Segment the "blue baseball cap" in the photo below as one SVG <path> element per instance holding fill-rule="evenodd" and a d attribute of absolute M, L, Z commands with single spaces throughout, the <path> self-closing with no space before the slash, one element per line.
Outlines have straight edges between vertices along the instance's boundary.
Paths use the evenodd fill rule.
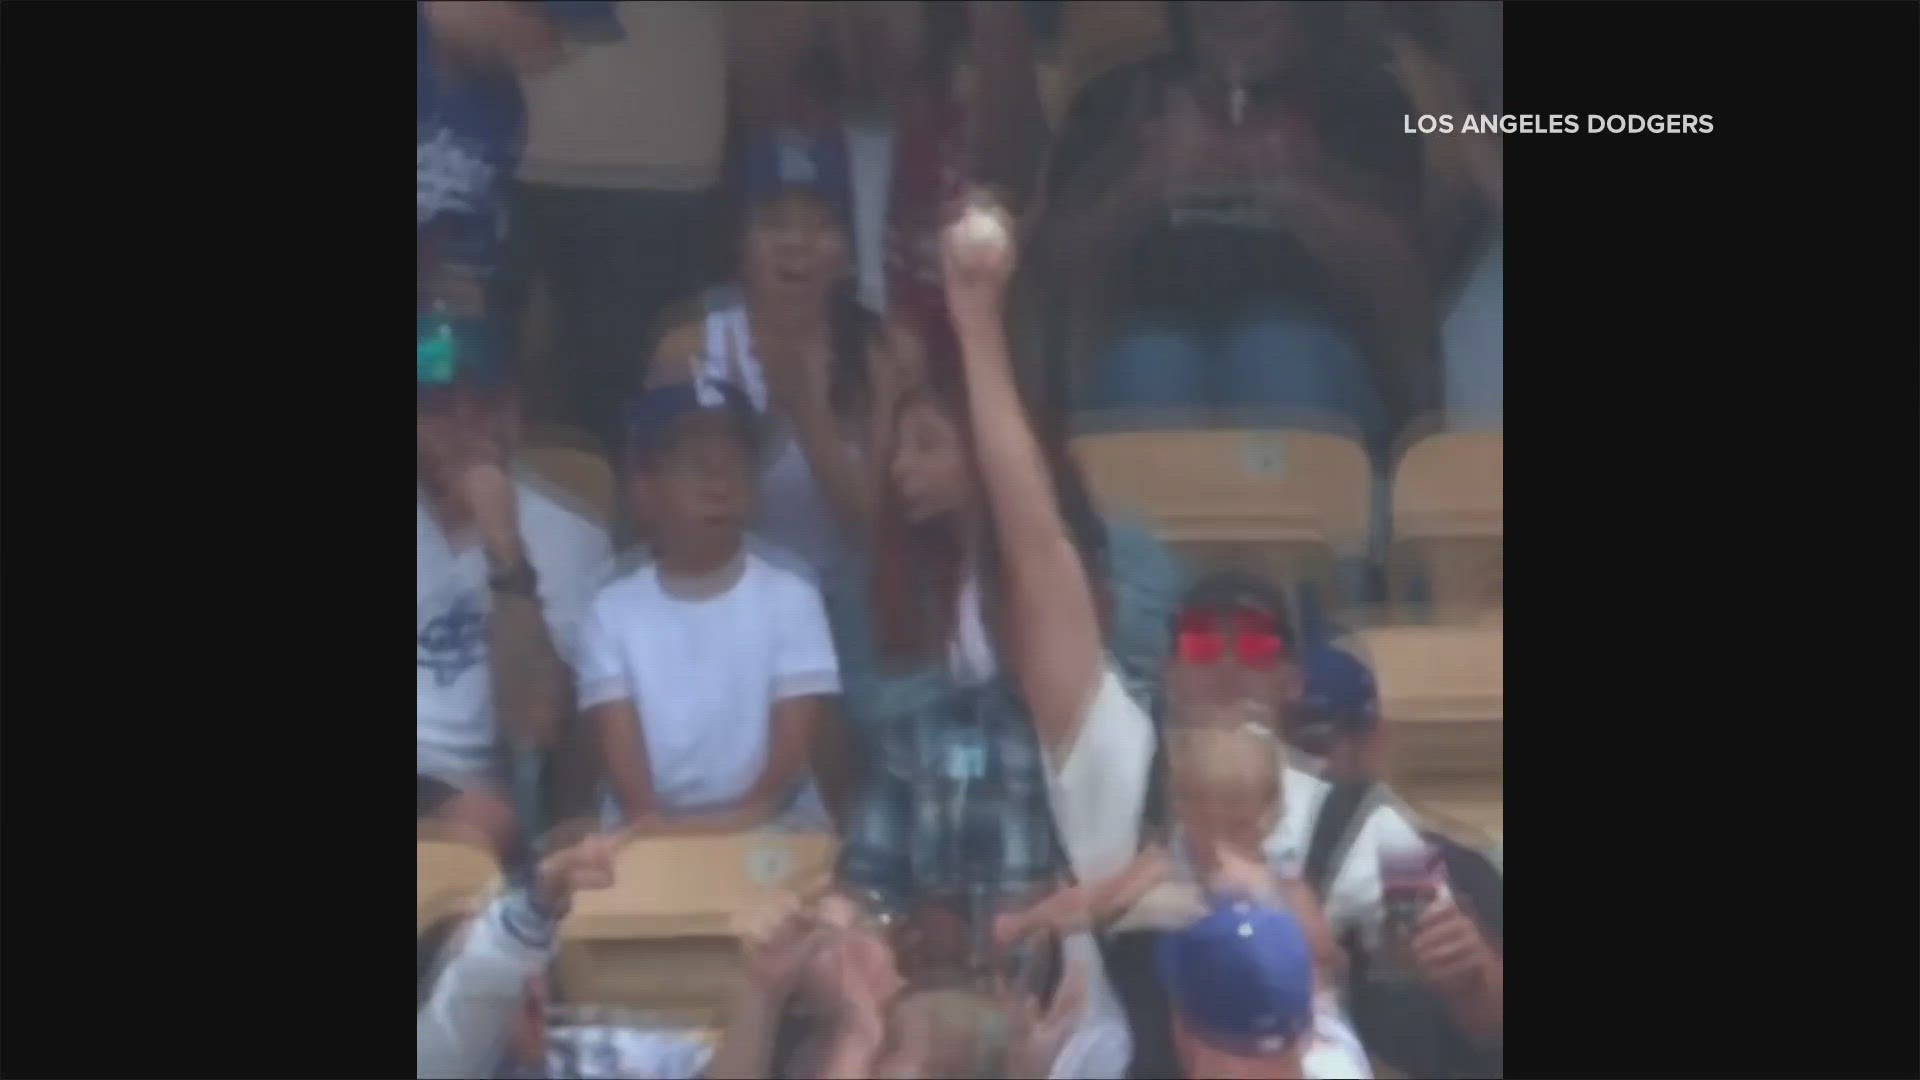
<path fill-rule="evenodd" d="M 750 135 L 743 148 L 738 179 L 746 205 L 753 206 L 794 191 L 808 192 L 828 202 L 835 210 L 851 238 L 852 181 L 848 153 L 843 133 L 837 128 L 816 132 L 795 127 L 783 127 Z"/>
<path fill-rule="evenodd" d="M 673 427 L 686 417 L 700 413 L 720 413 L 733 419 L 744 442 L 752 449 L 759 449 L 762 434 L 760 416 L 745 393 L 735 383 L 707 378 L 698 378 L 692 381 L 652 387 L 637 396 L 626 411 L 627 445 L 630 451 L 660 451 L 670 446 Z"/>
<path fill-rule="evenodd" d="M 542 0 L 540 7 L 556 30 L 567 37 L 586 42 L 602 42 L 619 40 L 624 37 L 624 30 L 619 22 L 616 4 L 611 0 Z"/>
<path fill-rule="evenodd" d="M 1216 897 L 1208 914 L 1183 930 L 1163 935 L 1157 950 L 1160 971 L 1174 1007 L 1194 1036 L 1214 1048 L 1244 1056 L 1264 1056 L 1284 1051 L 1309 1031 L 1313 1021 L 1313 970 L 1311 949 L 1300 923 L 1290 912 L 1237 897 Z"/>
<path fill-rule="evenodd" d="M 1303 726 L 1325 726 L 1329 733 L 1357 734 L 1372 730 L 1379 722 L 1378 684 L 1366 664 L 1350 653 L 1327 643 L 1312 643 L 1304 650 L 1302 658 L 1303 689 L 1301 698 L 1295 707 L 1298 722 Z"/>

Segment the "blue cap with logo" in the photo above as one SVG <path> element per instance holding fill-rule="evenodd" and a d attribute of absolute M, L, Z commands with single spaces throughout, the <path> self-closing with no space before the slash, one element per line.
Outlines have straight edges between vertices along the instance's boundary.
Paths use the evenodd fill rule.
<path fill-rule="evenodd" d="M 1158 948 L 1159 968 L 1175 1009 L 1194 1036 L 1217 1049 L 1248 1056 L 1262 1056 L 1284 1051 L 1309 1032 L 1313 1022 L 1313 973 L 1311 949 L 1301 925 L 1292 913 L 1239 897 L 1217 897 L 1207 915 L 1185 929 L 1163 935 Z"/>
<path fill-rule="evenodd" d="M 751 135 L 742 150 L 739 179 L 742 196 L 750 207 L 792 191 L 809 192 L 830 203 L 851 235 L 852 184 L 849 157 L 844 134 L 839 128 L 813 132 L 799 127 L 784 127 Z"/>
<path fill-rule="evenodd" d="M 1302 721 L 1329 725 L 1340 732 L 1359 733 L 1373 729 L 1379 722 L 1379 700 L 1375 677 L 1365 664 L 1351 653 L 1326 643 L 1312 643 L 1304 650 L 1302 658 L 1303 690 L 1296 708 Z"/>
<path fill-rule="evenodd" d="M 645 452 L 664 450 L 670 445 L 673 427 L 685 417 L 700 413 L 720 413 L 734 420 L 743 439 L 750 448 L 758 448 L 762 436 L 760 417 L 745 393 L 735 383 L 702 377 L 690 381 L 649 388 L 636 397 L 625 413 L 628 450 Z"/>

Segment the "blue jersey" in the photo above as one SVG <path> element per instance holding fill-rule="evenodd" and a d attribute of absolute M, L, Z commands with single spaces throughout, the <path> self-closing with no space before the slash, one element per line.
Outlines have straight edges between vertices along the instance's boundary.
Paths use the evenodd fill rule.
<path fill-rule="evenodd" d="M 424 13 L 418 13 L 416 200 L 419 270 L 422 280 L 436 274 L 443 265 L 453 263 L 485 280 L 497 266 L 506 232 L 506 196 L 524 145 L 525 108 L 518 80 L 510 71 L 453 65 L 433 48 Z"/>

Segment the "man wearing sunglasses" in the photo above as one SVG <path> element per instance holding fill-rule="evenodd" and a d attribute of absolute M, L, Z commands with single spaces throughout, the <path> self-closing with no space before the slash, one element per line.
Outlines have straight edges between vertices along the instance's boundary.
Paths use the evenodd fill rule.
<path fill-rule="evenodd" d="M 1173 731 L 1258 725 L 1273 734 L 1272 751 L 1281 757 L 1278 823 L 1260 826 L 1266 838 L 1245 856 L 1257 858 L 1280 879 L 1304 880 L 1312 889 L 1334 936 L 1367 953 L 1380 943 L 1386 915 L 1380 868 L 1381 850 L 1418 845 L 1420 836 L 1398 808 L 1381 800 L 1354 812 L 1333 808 L 1351 818 L 1340 865 L 1327 868 L 1312 864 L 1313 843 L 1334 786 L 1290 761 L 1279 738 L 1304 697 L 1303 643 L 1296 633 L 1285 593 L 1257 575 L 1223 571 L 1206 577 L 1187 590 L 1174 621 L 1175 651 L 1167 671 L 1168 720 Z M 1181 1076 L 1168 1033 L 1166 991 L 1152 975 L 1153 931 L 1120 934 L 1110 943 L 1109 961 L 1132 1022 L 1136 1048 L 1134 1075 Z M 1171 799 L 1158 792 L 1148 802 L 1154 831 L 1172 838 Z M 1165 791 L 1168 765 L 1163 754 L 1155 767 L 1155 785 Z M 1212 872 L 1211 865 L 1175 869 L 1177 873 Z M 1211 852 L 1193 852 L 1191 857 L 1206 863 Z"/>

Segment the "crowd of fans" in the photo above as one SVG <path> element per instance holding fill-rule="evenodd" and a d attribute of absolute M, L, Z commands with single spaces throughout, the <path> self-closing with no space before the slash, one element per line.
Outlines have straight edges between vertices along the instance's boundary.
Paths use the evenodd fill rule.
<path fill-rule="evenodd" d="M 1499 111 L 1498 4 L 469 2 L 426 0 L 418 8 L 417 834 L 485 847 L 510 870 L 508 887 L 439 947 L 421 982 L 420 1076 L 1370 1077 L 1376 1064 L 1416 1076 L 1499 1076 L 1503 985 L 1499 871 L 1479 853 L 1421 827 L 1383 785 L 1376 695 L 1366 667 L 1257 575 L 1190 572 L 1150 531 L 1095 504 L 1066 448 L 1076 426 L 1322 423 L 1356 434 L 1384 472 L 1408 428 L 1444 411 L 1455 422 L 1500 422 L 1500 167 L 1498 142 L 1407 136 L 1402 114 Z M 557 928 L 576 890 L 611 887 L 621 837 L 830 829 L 841 841 L 831 884 L 765 910 L 745 934 L 747 983 L 715 1048 L 668 1030 L 556 1021 L 543 994 Z M 610 530 L 514 460 L 531 422 L 565 422 L 618 465 L 620 514 Z"/>

